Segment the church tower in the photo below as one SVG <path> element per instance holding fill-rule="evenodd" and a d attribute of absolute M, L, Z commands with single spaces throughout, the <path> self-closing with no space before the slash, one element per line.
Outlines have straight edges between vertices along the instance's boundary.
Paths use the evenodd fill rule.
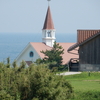
<path fill-rule="evenodd" d="M 48 7 L 47 12 L 44 24 L 42 31 L 42 42 L 51 47 L 53 47 L 56 37 L 55 39 L 55 30 L 53 22 L 51 13 L 49 4 Z"/>

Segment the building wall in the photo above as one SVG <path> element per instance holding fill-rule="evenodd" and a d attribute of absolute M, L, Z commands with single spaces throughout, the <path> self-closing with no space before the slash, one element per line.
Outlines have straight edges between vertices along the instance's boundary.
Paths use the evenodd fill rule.
<path fill-rule="evenodd" d="M 28 44 L 27 48 L 24 49 L 26 50 L 22 51 L 22 53 L 17 57 L 16 61 L 18 66 L 21 64 L 19 63 L 23 61 L 22 60 L 26 61 L 30 61 L 35 62 L 39 57 L 40 59 L 40 57 L 33 47 L 29 44 Z M 33 57 L 30 57 L 30 54 L 31 50 L 34 54 Z"/>
<path fill-rule="evenodd" d="M 87 71 L 93 71 L 97 70 L 95 71 L 100 70 L 99 66 L 100 68 L 100 35 L 96 37 L 84 44 L 80 46 L 79 50 L 79 54 L 80 68 L 81 72 L 82 70 Z M 95 68 L 96 66 L 96 70 Z"/>
<path fill-rule="evenodd" d="M 50 29 L 52 30 L 42 30 L 42 42 L 51 47 L 53 47 L 56 37 L 55 39 L 55 29 Z M 50 36 L 48 36 L 48 32 L 50 31 Z"/>
<path fill-rule="evenodd" d="M 100 71 L 100 64 L 80 64 L 79 70 L 82 71 Z"/>

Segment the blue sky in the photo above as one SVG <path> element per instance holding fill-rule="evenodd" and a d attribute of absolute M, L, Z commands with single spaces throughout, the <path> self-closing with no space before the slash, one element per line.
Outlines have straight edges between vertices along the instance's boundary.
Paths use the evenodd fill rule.
<path fill-rule="evenodd" d="M 47 0 L 0 0 L 0 33 L 35 33 L 42 33 L 42 30 L 45 18 L 48 5 L 48 4 Z M 70 33 L 75 34 L 77 33 L 77 29 L 100 29 L 100 0 L 51 0 L 50 3 L 51 11 L 55 28 L 56 29 L 56 33 Z"/>

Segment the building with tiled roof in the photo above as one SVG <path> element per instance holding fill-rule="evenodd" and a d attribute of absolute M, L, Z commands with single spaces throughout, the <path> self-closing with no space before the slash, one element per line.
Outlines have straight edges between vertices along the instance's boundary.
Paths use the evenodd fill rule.
<path fill-rule="evenodd" d="M 79 66 L 78 70 L 81 71 L 100 71 L 100 30 L 78 30 L 77 33 L 77 43 L 68 48 L 67 52 L 68 50 L 69 54 L 71 51 L 76 49 L 77 48 L 78 48 L 79 58 Z"/>
<path fill-rule="evenodd" d="M 42 42 L 40 43 L 36 42 L 32 42 L 28 43 L 28 44 L 19 55 L 16 59 L 18 66 L 23 59 L 26 63 L 28 65 L 33 62 L 34 62 L 39 58 L 43 59 L 45 56 L 42 52 L 41 54 L 42 49 L 43 51 L 50 50 L 51 50 L 55 41 L 56 37 L 55 36 L 55 30 L 52 17 L 50 9 L 50 6 L 48 6 L 48 7 L 45 20 L 42 31 Z M 72 58 L 78 58 L 78 54 L 77 56 L 76 51 L 74 51 L 74 54 L 69 54 L 67 51 L 67 50 L 70 46 L 76 44 L 74 43 L 60 43 L 58 44 L 62 46 L 64 50 L 64 54 L 62 55 L 63 59 L 63 64 L 67 64 L 70 60 Z"/>

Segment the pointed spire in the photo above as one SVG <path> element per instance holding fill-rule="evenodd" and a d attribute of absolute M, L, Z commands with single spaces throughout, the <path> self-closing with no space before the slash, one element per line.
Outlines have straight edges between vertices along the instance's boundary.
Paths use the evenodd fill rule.
<path fill-rule="evenodd" d="M 54 29 L 54 26 L 51 14 L 50 7 L 49 5 L 48 8 L 45 20 L 44 24 L 43 29 Z"/>

